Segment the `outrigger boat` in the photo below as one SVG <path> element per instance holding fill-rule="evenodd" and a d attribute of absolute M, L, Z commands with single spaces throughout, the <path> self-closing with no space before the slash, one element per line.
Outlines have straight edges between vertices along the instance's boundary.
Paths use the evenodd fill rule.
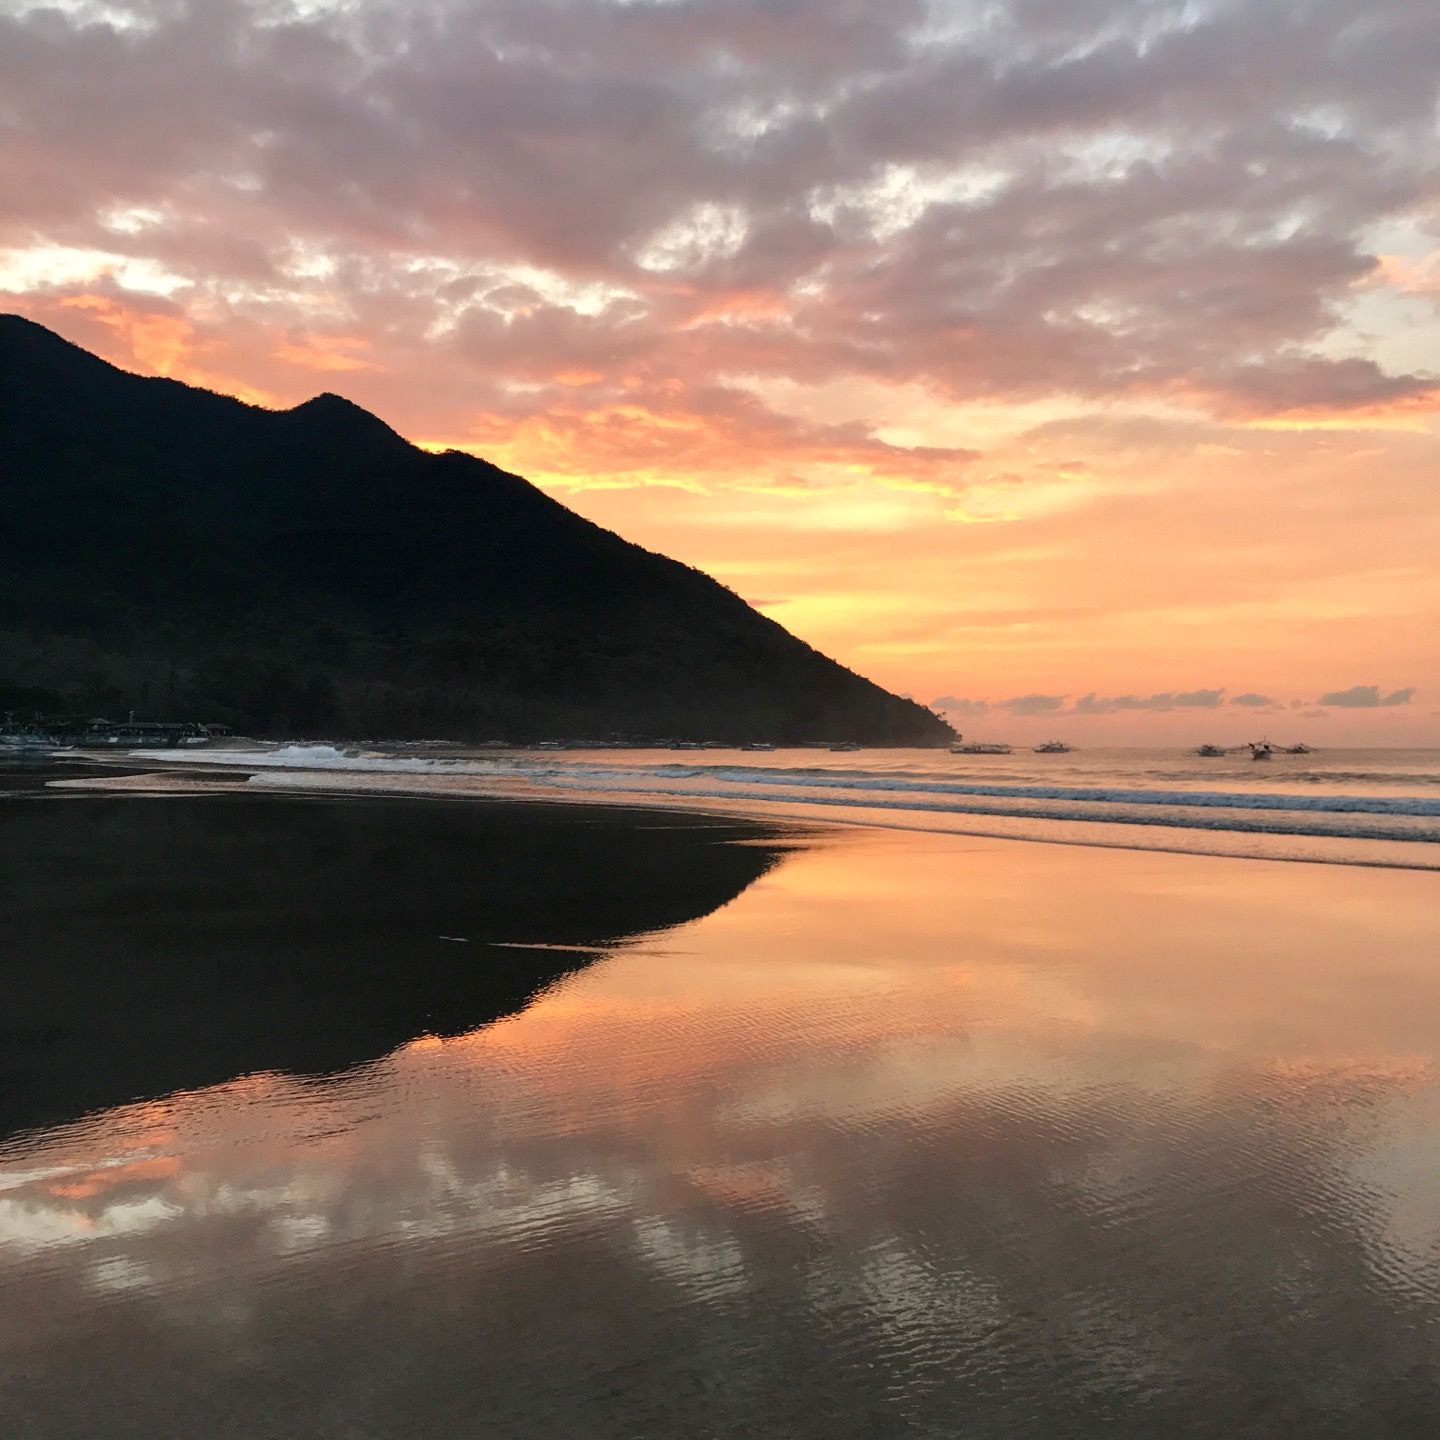
<path fill-rule="evenodd" d="M 1063 742 L 1056 740 L 1034 747 L 1034 753 L 1041 754 L 1052 754 L 1071 753 L 1074 748 Z"/>
<path fill-rule="evenodd" d="M 1012 751 L 1012 747 L 1008 744 L 988 742 L 973 742 L 961 744 L 953 744 L 950 748 L 951 754 L 966 754 L 1009 755 Z"/>
<path fill-rule="evenodd" d="M 1194 751 L 1197 756 L 1211 758 L 1224 756 L 1227 752 L 1224 748 L 1211 744 L 1203 744 Z"/>
<path fill-rule="evenodd" d="M 1252 761 L 1270 761 L 1274 752 L 1274 748 L 1268 740 L 1260 742 L 1249 742 Z"/>

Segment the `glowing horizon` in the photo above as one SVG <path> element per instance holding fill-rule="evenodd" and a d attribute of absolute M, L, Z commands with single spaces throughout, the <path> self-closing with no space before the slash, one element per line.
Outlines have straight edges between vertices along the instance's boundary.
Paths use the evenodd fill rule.
<path fill-rule="evenodd" d="M 1000 10 L 962 0 L 905 0 L 880 12 L 862 0 L 522 0 L 204 5 L 75 0 L 58 7 L 0 6 L 6 213 L 0 220 L 0 304 L 118 363 L 284 407 L 335 389 L 424 446 L 463 448 L 527 476 L 594 521 L 711 573 L 813 645 L 890 688 L 942 707 L 966 733 L 1026 742 L 1060 732 L 1080 743 L 1303 738 L 1314 744 L 1435 744 L 1440 733 L 1440 209 L 1433 82 L 1440 50 L 1427 0 L 1278 5 L 1035 0 Z"/>

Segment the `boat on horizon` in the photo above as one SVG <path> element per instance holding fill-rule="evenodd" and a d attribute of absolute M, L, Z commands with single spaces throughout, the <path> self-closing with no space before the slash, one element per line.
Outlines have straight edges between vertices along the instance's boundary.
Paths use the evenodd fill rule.
<path fill-rule="evenodd" d="M 1012 753 L 1012 747 L 1008 744 L 993 742 L 970 742 L 961 744 L 951 744 L 950 753 L 955 754 L 966 754 L 1007 755 Z"/>
<path fill-rule="evenodd" d="M 1034 747 L 1034 753 L 1041 754 L 1050 754 L 1071 753 L 1074 748 L 1063 742 L 1057 740 L 1053 740 Z"/>
<path fill-rule="evenodd" d="M 1259 742 L 1248 742 L 1252 761 L 1270 761 L 1274 752 L 1274 748 L 1270 742 L 1266 741 Z"/>
<path fill-rule="evenodd" d="M 1227 752 L 1225 748 L 1208 743 L 1198 746 L 1194 753 L 1199 756 L 1212 758 L 1225 756 Z"/>
<path fill-rule="evenodd" d="M 1312 753 L 1312 748 L 1303 742 L 1300 742 L 1296 744 L 1285 748 L 1284 753 L 1294 755 L 1304 755 Z"/>

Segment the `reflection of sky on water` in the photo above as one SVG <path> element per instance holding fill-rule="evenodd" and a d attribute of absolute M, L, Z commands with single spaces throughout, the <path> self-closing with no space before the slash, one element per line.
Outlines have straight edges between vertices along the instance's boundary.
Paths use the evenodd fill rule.
<path fill-rule="evenodd" d="M 1433 877 L 870 834 L 797 852 L 727 908 L 570 978 L 520 1015 L 453 1040 L 424 1039 L 329 1082 L 265 1074 L 18 1138 L 0 1156 L 0 1372 L 12 1370 L 12 1434 L 119 1433 L 107 1396 L 163 1434 L 178 1370 L 186 1401 L 259 1435 L 282 1402 L 306 1432 L 364 1413 L 377 1435 L 488 1421 L 503 1434 L 682 1434 L 803 1434 L 939 1434 L 962 1418 L 984 1434 L 1152 1433 L 1163 1423 L 1198 1433 L 1353 1433 L 1360 1414 L 1398 1434 L 1440 1400 L 1440 967 L 1440 889 Z"/>

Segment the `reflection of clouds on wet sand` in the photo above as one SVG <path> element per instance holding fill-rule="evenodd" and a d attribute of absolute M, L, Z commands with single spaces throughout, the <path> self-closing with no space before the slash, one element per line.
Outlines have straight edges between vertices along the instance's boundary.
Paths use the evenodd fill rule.
<path fill-rule="evenodd" d="M 983 1433 L 1083 1434 L 1124 1410 L 1137 1436 L 1187 1419 L 1251 1425 L 1250 1434 L 1340 1434 L 1367 1415 L 1399 1434 L 1439 1399 L 1433 1341 L 1440 1322 L 1440 1088 L 1436 1084 L 1435 883 L 1427 876 L 1270 866 L 867 835 L 796 853 L 725 910 L 569 979 L 521 1015 L 456 1039 L 424 1039 L 330 1082 L 261 1075 L 22 1137 L 0 1152 L 0 1270 L 13 1303 L 0 1318 L 0 1370 L 23 1355 L 21 1436 L 95 1432 L 111 1395 L 164 1429 L 164 1377 L 184 1369 L 187 1401 L 264 1436 L 369 1416 L 376 1435 L 486 1422 L 506 1434 L 752 1433 L 770 1435 L 939 1434 L 965 1416 Z M 293 1429 L 274 1428 L 275 1406 L 289 1402 Z"/>

